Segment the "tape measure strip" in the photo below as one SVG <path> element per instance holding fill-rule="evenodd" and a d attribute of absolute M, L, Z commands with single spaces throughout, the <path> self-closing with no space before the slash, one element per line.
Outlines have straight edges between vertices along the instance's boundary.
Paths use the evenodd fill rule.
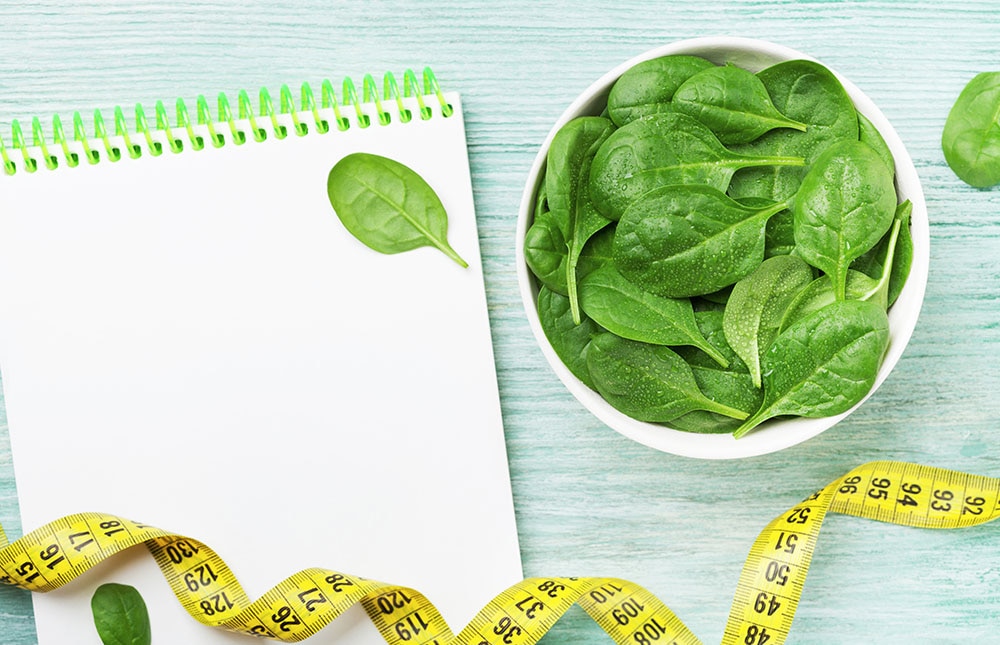
<path fill-rule="evenodd" d="M 579 604 L 618 645 L 701 645 L 699 641 L 659 599 L 636 583 L 616 578 L 527 578 L 499 594 L 456 637 L 432 603 L 416 590 L 321 568 L 303 570 L 286 579 L 252 603 L 226 563 L 205 543 L 106 513 L 82 513 L 55 520 L 10 544 L 0 527 L 0 582 L 43 593 L 64 585 L 102 561 L 127 548 L 144 544 L 150 551 L 181 604 L 196 619 L 208 626 L 286 642 L 298 642 L 318 632 L 350 607 L 360 602 L 389 645 L 534 645 L 573 604 Z M 824 517 L 831 512 L 916 527 L 951 529 L 981 524 L 1000 517 L 1000 479 L 899 462 L 874 462 L 858 467 L 772 520 L 756 538 L 740 575 L 723 638 L 723 645 L 780 645 L 788 636 Z"/>

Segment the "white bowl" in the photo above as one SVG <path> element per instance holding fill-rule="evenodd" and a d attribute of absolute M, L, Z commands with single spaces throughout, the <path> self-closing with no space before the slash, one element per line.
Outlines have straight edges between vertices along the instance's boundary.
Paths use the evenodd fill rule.
<path fill-rule="evenodd" d="M 816 60 L 790 48 L 759 40 L 735 37 L 707 37 L 680 41 L 650 50 L 612 69 L 583 92 L 561 115 L 546 138 L 533 164 L 522 196 L 516 235 L 516 261 L 520 290 L 531 328 L 546 358 L 563 383 L 584 406 L 607 425 L 625 436 L 655 449 L 682 456 L 707 459 L 730 459 L 766 454 L 800 443 L 830 428 L 862 404 L 864 400 L 846 412 L 832 417 L 771 419 L 738 440 L 727 434 L 699 434 L 675 430 L 663 425 L 637 421 L 616 410 L 598 394 L 572 375 L 553 350 L 542 330 L 536 308 L 538 287 L 525 262 L 523 247 L 525 235 L 533 219 L 534 198 L 540 180 L 551 141 L 560 127 L 575 117 L 599 114 L 604 108 L 611 86 L 626 70 L 643 61 L 667 55 L 684 54 L 700 56 L 718 64 L 730 62 L 753 72 L 783 61 L 797 59 Z M 913 264 L 905 288 L 889 311 L 890 345 L 868 398 L 882 383 L 898 361 L 913 332 L 924 296 L 929 262 L 929 230 L 926 205 L 918 175 L 911 159 L 898 135 L 882 113 L 855 85 L 831 69 L 853 100 L 857 109 L 876 126 L 895 157 L 897 190 L 900 200 L 909 199 L 913 205 L 911 226 L 914 248 Z"/>

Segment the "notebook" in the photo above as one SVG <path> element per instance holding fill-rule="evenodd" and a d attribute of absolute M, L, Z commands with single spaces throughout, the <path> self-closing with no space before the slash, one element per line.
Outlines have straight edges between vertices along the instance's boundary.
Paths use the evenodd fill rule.
<path fill-rule="evenodd" d="M 242 92 L 236 102 L 221 96 L 218 117 L 201 98 L 195 112 L 179 101 L 174 120 L 159 103 L 148 117 L 140 105 L 134 121 L 98 117 L 93 134 L 82 133 L 79 117 L 72 136 L 56 118 L 50 131 L 34 122 L 29 136 L 16 124 L 12 139 L 0 145 L 7 174 L 0 173 L 0 361 L 22 523 L 26 531 L 68 514 L 87 511 L 111 513 L 196 538 L 222 555 L 254 599 L 297 570 L 317 566 L 420 589 L 458 630 L 499 591 L 522 578 L 484 287 L 460 96 L 441 92 L 428 69 L 422 83 L 407 72 L 405 87 L 387 75 L 382 94 L 368 75 L 361 101 L 350 79 L 339 97 L 325 81 L 320 99 L 305 85 L 299 102 L 283 87 L 278 102 L 262 91 L 258 111 Z M 437 193 L 448 215 L 448 241 L 468 265 L 466 269 L 431 246 L 391 255 L 375 252 L 350 234 L 336 216 L 326 191 L 328 173 L 338 160 L 357 151 L 383 156 L 412 168 Z M 148 552 L 141 548 L 114 557 L 63 588 L 33 597 L 39 644 L 99 643 L 90 614 L 89 597 L 102 582 L 132 584 L 143 594 L 150 610 L 154 642 L 200 644 L 247 642 L 246 638 L 205 627 L 184 613 Z M 361 645 L 385 642 L 356 607 L 312 640 Z"/>

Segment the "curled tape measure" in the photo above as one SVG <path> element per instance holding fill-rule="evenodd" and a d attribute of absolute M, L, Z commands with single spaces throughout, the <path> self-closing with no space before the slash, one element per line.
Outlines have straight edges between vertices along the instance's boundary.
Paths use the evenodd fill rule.
<path fill-rule="evenodd" d="M 208 546 L 196 540 L 111 515 L 86 512 L 61 518 L 9 544 L 0 528 L 0 581 L 39 593 L 60 587 L 115 553 L 142 543 L 148 547 L 180 602 L 195 619 L 212 627 L 293 643 L 316 633 L 359 601 L 390 645 L 530 645 L 536 643 L 571 606 L 578 603 L 619 645 L 692 645 L 701 643 L 670 610 L 647 590 L 629 581 L 612 578 L 528 578 L 497 595 L 456 637 L 432 603 L 416 590 L 319 568 L 299 571 L 252 603 L 224 561 Z M 772 520 L 755 540 L 741 574 L 724 634 L 723 645 L 777 645 L 786 641 L 824 517 L 832 512 L 910 526 L 929 528 L 960 528 L 988 522 L 1000 516 L 1000 479 L 899 462 L 874 462 L 858 467 Z"/>

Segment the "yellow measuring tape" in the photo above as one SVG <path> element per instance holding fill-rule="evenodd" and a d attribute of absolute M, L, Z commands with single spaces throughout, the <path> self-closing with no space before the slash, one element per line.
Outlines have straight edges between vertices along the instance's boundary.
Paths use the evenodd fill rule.
<path fill-rule="evenodd" d="M 110 556 L 141 543 L 148 547 L 178 599 L 192 617 L 209 626 L 294 643 L 318 632 L 359 601 L 386 641 L 392 645 L 528 645 L 536 643 L 572 605 L 578 604 L 620 645 L 692 645 L 701 643 L 670 610 L 647 590 L 629 581 L 612 578 L 528 578 L 497 595 L 456 637 L 432 603 L 416 590 L 323 569 L 308 569 L 294 574 L 252 603 L 224 561 L 208 546 L 196 540 L 112 515 L 85 513 L 63 517 L 10 544 L 0 528 L 0 581 L 39 593 L 62 586 Z M 1000 479 L 899 462 L 872 462 L 854 469 L 771 521 L 755 540 L 739 580 L 724 635 L 722 645 L 777 645 L 786 641 L 824 517 L 831 512 L 922 528 L 961 528 L 988 522 L 1000 516 Z"/>

